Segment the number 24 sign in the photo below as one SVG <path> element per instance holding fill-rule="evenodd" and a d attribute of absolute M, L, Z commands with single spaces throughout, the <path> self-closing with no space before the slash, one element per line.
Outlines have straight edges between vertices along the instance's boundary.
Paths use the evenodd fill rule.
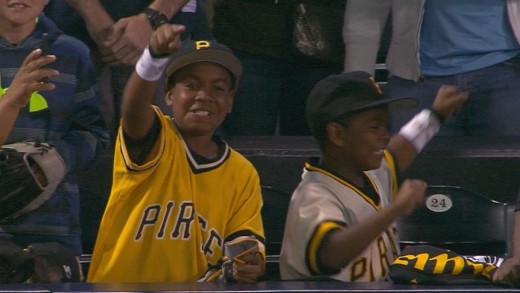
<path fill-rule="evenodd" d="M 452 208 L 453 204 L 451 199 L 449 196 L 442 194 L 433 194 L 426 199 L 426 207 L 430 210 L 434 212 L 445 212 Z"/>

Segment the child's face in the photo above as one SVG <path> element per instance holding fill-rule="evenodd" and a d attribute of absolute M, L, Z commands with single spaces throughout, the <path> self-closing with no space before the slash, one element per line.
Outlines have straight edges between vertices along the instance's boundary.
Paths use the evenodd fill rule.
<path fill-rule="evenodd" d="M 42 12 L 45 6 L 48 2 L 48 0 L 0 0 L 0 25 L 6 28 L 23 26 L 24 25 L 35 25 L 35 20 Z"/>
<path fill-rule="evenodd" d="M 383 152 L 386 148 L 390 138 L 388 130 L 389 115 L 387 107 L 364 111 L 351 117 L 346 124 L 341 128 L 345 131 L 342 148 L 345 156 L 344 160 L 353 167 L 356 171 L 366 171 L 379 168 L 383 158 Z"/>
<path fill-rule="evenodd" d="M 172 110 L 176 123 L 185 135 L 212 135 L 214 131 L 223 121 L 227 114 L 231 112 L 234 93 L 232 89 L 232 79 L 230 73 L 220 65 L 210 62 L 198 62 L 181 69 L 175 73 L 175 84 L 168 92 L 166 96 L 166 103 Z"/>

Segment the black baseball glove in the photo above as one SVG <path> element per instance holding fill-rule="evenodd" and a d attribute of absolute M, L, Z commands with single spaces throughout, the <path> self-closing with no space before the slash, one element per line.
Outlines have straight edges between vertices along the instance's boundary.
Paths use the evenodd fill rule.
<path fill-rule="evenodd" d="M 77 259 L 69 248 L 55 242 L 48 242 L 44 243 L 34 243 L 29 245 L 26 250 L 34 257 L 34 273 L 32 277 L 32 283 L 49 283 L 72 282 L 77 282 L 81 281 L 81 272 L 80 265 Z"/>
<path fill-rule="evenodd" d="M 65 164 L 55 148 L 46 143 L 32 142 L 22 142 L 13 144 L 5 145 L 0 148 L 0 223 L 12 219 L 37 208 L 43 204 L 54 192 L 59 183 L 62 181 L 65 175 Z"/>
<path fill-rule="evenodd" d="M 34 261 L 33 256 L 29 254 L 30 253 L 14 242 L 13 240 L 0 237 L 0 284 L 17 283 L 22 283 L 28 280 L 33 275 Z"/>

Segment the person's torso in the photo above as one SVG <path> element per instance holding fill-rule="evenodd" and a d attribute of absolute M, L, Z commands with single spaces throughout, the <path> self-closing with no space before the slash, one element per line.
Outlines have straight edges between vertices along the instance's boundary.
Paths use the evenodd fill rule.
<path fill-rule="evenodd" d="M 56 60 L 47 66 L 58 71 L 59 75 L 49 78 L 49 82 L 55 84 L 55 89 L 51 91 L 34 92 L 28 105 L 22 109 L 11 133 L 6 142 L 11 143 L 29 139 L 38 139 L 42 141 L 47 141 L 60 138 L 70 130 L 73 116 L 77 106 L 78 92 L 84 91 L 85 98 L 90 98 L 94 76 L 78 78 L 78 74 L 85 74 L 92 71 L 92 67 L 88 68 L 89 56 L 88 49 L 78 40 L 57 31 L 48 31 L 39 24 L 29 38 L 16 45 L 9 45 L 3 39 L 0 48 L 2 58 L 0 58 L 0 85 L 3 90 L 8 89 L 20 66 L 29 53 L 41 46 L 41 35 L 48 32 L 52 40 L 49 46 L 49 54 L 56 55 Z M 85 83 L 79 84 L 80 79 Z"/>
<path fill-rule="evenodd" d="M 243 203 L 244 190 L 252 170 L 250 165 L 245 163 L 243 158 L 226 145 L 223 154 L 214 161 L 201 164 L 197 162 L 176 130 L 171 124 L 166 134 L 164 146 L 159 150 L 159 155 L 151 161 L 140 166 L 134 164 L 128 160 L 128 153 L 118 142 L 114 165 L 114 175 L 112 192 L 104 215 L 94 253 L 93 269 L 89 279 L 95 282 L 130 281 L 195 281 L 212 265 L 216 265 L 222 256 L 224 240 L 238 228 L 232 219 L 234 215 Z M 263 235 L 261 231 L 253 231 Z"/>
<path fill-rule="evenodd" d="M 41 18 L 35 30 L 25 41 L 15 45 L 7 43 L 4 39 L 0 40 L 0 85 L 4 91 L 8 89 L 23 61 L 32 50 L 41 47 L 41 37 L 42 33 L 48 33 L 52 40 L 49 46 L 49 54 L 56 55 L 56 61 L 48 66 L 59 71 L 59 76 L 49 77 L 49 82 L 55 84 L 55 89 L 51 91 L 34 92 L 27 106 L 21 109 L 18 117 L 5 143 L 9 144 L 29 140 L 39 140 L 45 142 L 61 140 L 67 135 L 73 126 L 73 116 L 77 111 L 78 87 L 86 90 L 79 96 L 86 98 L 93 84 L 78 84 L 78 72 L 87 72 L 88 50 L 80 41 L 62 34 Z M 79 199 L 76 173 L 72 173 L 67 175 L 50 198 L 41 207 L 2 225 L 5 231 L 30 237 L 38 235 L 44 238 L 48 236 L 52 239 L 63 239 L 62 243 L 72 248 L 77 254 L 81 253 L 79 213 Z"/>
<path fill-rule="evenodd" d="M 306 169 L 302 177 L 302 181 L 294 195 L 287 219 L 288 223 L 285 231 L 284 246 L 282 250 L 282 278 L 287 279 L 294 279 L 310 277 L 319 273 L 311 271 L 312 260 L 317 257 L 308 254 L 307 246 L 317 236 L 315 232 L 317 227 L 325 222 L 343 223 L 348 227 L 373 216 L 388 205 L 392 197 L 391 176 L 385 163 L 382 170 L 366 172 L 371 184 L 379 195 L 378 200 L 358 188 L 351 183 L 319 168 Z M 379 281 L 385 279 L 389 266 L 399 253 L 396 225 L 392 224 L 379 236 L 358 256 L 339 272 L 329 276 L 342 281 Z M 313 209 L 312 204 L 319 205 L 319 209 Z M 302 231 L 296 230 L 297 226 L 304 227 Z"/>
<path fill-rule="evenodd" d="M 420 41 L 420 62 L 422 75 L 438 76 L 458 74 L 490 66 L 511 58 L 520 53 L 520 46 L 512 34 L 507 15 L 505 0 L 427 0 L 425 6 Z"/>

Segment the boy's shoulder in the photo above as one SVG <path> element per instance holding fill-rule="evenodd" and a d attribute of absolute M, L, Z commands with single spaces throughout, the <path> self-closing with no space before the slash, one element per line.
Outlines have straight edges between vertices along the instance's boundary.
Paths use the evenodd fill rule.
<path fill-rule="evenodd" d="M 85 43 L 74 37 L 66 34 L 62 34 L 58 35 L 53 45 L 56 51 L 57 50 L 56 54 L 73 56 L 77 56 L 79 58 L 90 58 L 90 50 Z"/>
<path fill-rule="evenodd" d="M 38 23 L 33 34 L 45 33 L 49 35 L 49 39 L 51 47 L 51 54 L 62 56 L 74 56 L 78 58 L 90 58 L 90 52 L 88 47 L 85 43 L 78 39 L 61 31 L 52 20 L 44 15 L 43 15 L 38 18 Z"/>
<path fill-rule="evenodd" d="M 238 166 L 242 166 L 238 169 L 242 170 L 246 170 L 253 171 L 257 173 L 256 167 L 253 164 L 247 157 L 238 151 L 233 148 L 229 146 L 228 145 L 230 153 L 230 158 L 234 160 L 237 164 Z M 224 143 L 227 145 L 226 141 Z"/>

